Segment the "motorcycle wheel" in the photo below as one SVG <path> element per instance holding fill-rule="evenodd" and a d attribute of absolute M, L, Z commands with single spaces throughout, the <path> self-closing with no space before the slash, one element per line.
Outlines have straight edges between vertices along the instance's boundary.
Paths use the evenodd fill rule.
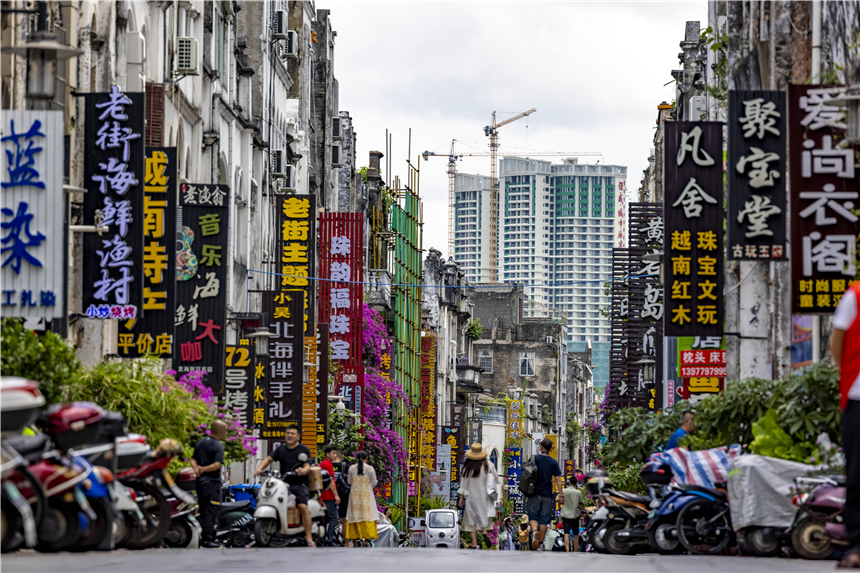
<path fill-rule="evenodd" d="M 602 526 L 594 527 L 592 538 L 592 544 L 594 547 L 596 552 L 599 553 L 605 554 L 609 553 L 604 544 L 605 536 L 601 534 Z"/>
<path fill-rule="evenodd" d="M 739 548 L 742 542 L 745 550 L 754 556 L 763 557 L 772 557 L 778 554 L 780 547 L 780 543 L 778 539 L 770 540 L 765 539 L 764 528 L 760 527 L 750 527 L 743 530 L 743 540 L 741 543 L 741 535 L 738 535 L 738 542 Z"/>
<path fill-rule="evenodd" d="M 170 548 L 184 548 L 188 546 L 192 537 L 192 530 L 186 519 L 172 520 L 171 524 L 162 541 L 163 545 Z"/>
<path fill-rule="evenodd" d="M 38 542 L 35 550 L 42 552 L 55 552 L 67 549 L 74 545 L 80 534 L 80 520 L 78 514 L 79 510 L 77 505 L 73 505 L 52 497 L 49 501 L 38 530 Z"/>
<path fill-rule="evenodd" d="M 677 532 L 673 539 L 670 535 L 671 530 L 676 528 L 675 524 L 668 522 L 663 522 L 648 530 L 648 537 L 651 547 L 658 553 L 662 555 L 669 555 L 678 554 L 683 552 L 683 547 L 677 537 Z"/>
<path fill-rule="evenodd" d="M 618 541 L 614 536 L 615 532 L 625 529 L 625 524 L 621 523 L 613 523 L 606 527 L 603 539 L 604 544 L 607 551 L 612 554 L 619 555 L 629 555 L 633 553 L 633 547 L 628 543 Z"/>
<path fill-rule="evenodd" d="M 792 532 L 791 539 L 794 550 L 803 557 L 807 559 L 826 559 L 836 550 L 830 535 L 826 531 L 824 522 L 805 517 L 796 524 Z"/>
<path fill-rule="evenodd" d="M 87 498 L 90 504 L 97 517 L 95 521 L 90 521 L 87 527 L 81 534 L 75 546 L 70 549 L 73 551 L 87 551 L 95 549 L 106 536 L 113 536 L 113 523 L 114 517 L 112 504 L 108 498 Z"/>
<path fill-rule="evenodd" d="M 732 531 L 728 515 L 728 508 L 724 505 L 705 500 L 691 502 L 682 509 L 678 516 L 677 527 L 678 537 L 682 545 L 689 553 L 699 555 L 715 555 L 723 551 L 728 545 L 731 539 Z"/>
<path fill-rule="evenodd" d="M 124 544 L 127 549 L 142 549 L 151 547 L 160 543 L 170 527 L 171 522 L 170 515 L 170 507 L 166 499 L 158 488 L 146 482 L 134 481 L 123 484 L 136 491 L 138 505 L 145 518 L 146 528 L 142 529 L 137 525 L 131 529 Z"/>
<path fill-rule="evenodd" d="M 31 509 L 37 529 L 47 506 L 47 499 L 40 481 L 26 468 L 20 467 L 15 471 L 29 483 L 30 488 L 34 493 L 35 499 L 30 501 Z"/>
<path fill-rule="evenodd" d="M 255 542 L 257 547 L 267 547 L 271 546 L 274 537 L 278 529 L 276 521 L 270 518 L 262 518 L 255 521 L 254 530 Z"/>

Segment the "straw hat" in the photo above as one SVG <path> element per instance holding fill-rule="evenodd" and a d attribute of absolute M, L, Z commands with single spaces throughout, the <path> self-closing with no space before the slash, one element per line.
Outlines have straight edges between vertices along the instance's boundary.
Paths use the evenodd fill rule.
<path fill-rule="evenodd" d="M 475 460 L 482 460 L 487 457 L 487 453 L 482 447 L 480 443 L 474 442 L 471 446 L 470 450 L 465 453 L 465 455 L 468 459 Z"/>

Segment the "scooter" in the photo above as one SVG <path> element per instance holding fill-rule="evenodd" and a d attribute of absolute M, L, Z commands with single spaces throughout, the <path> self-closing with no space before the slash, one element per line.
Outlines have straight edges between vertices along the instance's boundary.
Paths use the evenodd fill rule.
<path fill-rule="evenodd" d="M 218 523 L 216 529 L 216 542 L 220 542 L 226 547 L 250 547 L 255 545 L 254 533 L 255 523 L 253 501 L 249 499 L 239 501 L 235 500 L 232 486 L 222 488 L 222 502 L 219 510 Z"/>
<path fill-rule="evenodd" d="M 290 490 L 290 484 L 296 484 L 301 478 L 294 472 L 286 472 L 282 475 L 277 472 L 271 471 L 262 473 L 261 486 L 257 500 L 257 507 L 254 513 L 255 524 L 254 531 L 256 547 L 280 547 L 292 544 L 301 544 L 306 539 L 300 513 L 296 505 L 296 499 Z M 325 516 L 317 494 L 308 500 L 307 505 L 311 515 L 312 524 L 311 533 L 315 543 L 325 535 L 324 522 Z M 331 479 L 327 472 L 323 471 L 322 490 L 328 487 Z"/>
<path fill-rule="evenodd" d="M 849 545 L 849 541 L 843 515 L 847 494 L 845 476 L 831 476 L 818 478 L 795 478 L 796 487 L 815 485 L 809 493 L 795 495 L 791 502 L 799 508 L 791 525 L 791 543 L 794 550 L 803 557 L 809 559 L 826 559 L 839 548 L 844 548 Z"/>

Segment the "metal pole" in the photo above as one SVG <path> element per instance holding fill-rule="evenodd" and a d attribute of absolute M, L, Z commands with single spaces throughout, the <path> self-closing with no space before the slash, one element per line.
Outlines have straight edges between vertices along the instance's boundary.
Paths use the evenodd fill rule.
<path fill-rule="evenodd" d="M 822 11 L 822 4 L 821 0 L 813 0 L 812 5 L 812 39 L 811 84 L 816 85 L 821 83 L 821 33 Z"/>

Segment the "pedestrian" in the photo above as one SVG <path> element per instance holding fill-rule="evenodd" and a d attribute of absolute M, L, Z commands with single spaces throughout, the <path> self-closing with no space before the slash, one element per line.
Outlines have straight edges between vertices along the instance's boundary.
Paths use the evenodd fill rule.
<path fill-rule="evenodd" d="M 216 535 L 216 529 L 222 496 L 221 475 L 221 469 L 224 462 L 224 446 L 221 441 L 227 434 L 227 425 L 219 419 L 212 423 L 211 434 L 199 440 L 195 446 L 191 461 L 191 465 L 196 478 L 196 489 L 199 512 L 202 527 L 201 542 L 200 546 L 204 548 L 217 548 L 222 546 L 215 541 Z"/>
<path fill-rule="evenodd" d="M 487 532 L 492 526 L 491 514 L 495 515 L 495 502 L 497 498 L 497 489 L 498 475 L 494 466 L 487 461 L 487 451 L 483 449 L 481 444 L 476 442 L 472 444 L 469 450 L 465 453 L 466 459 L 461 473 L 460 496 L 460 507 L 465 509 L 462 524 L 462 530 L 471 533 L 471 549 L 477 549 L 477 530 Z"/>
<path fill-rule="evenodd" d="M 350 488 L 347 475 L 348 473 L 349 465 L 345 462 L 343 452 L 339 447 L 336 451 L 336 459 L 332 462 L 335 469 L 335 477 L 336 485 L 341 501 L 338 505 L 338 515 L 342 533 L 346 531 L 346 517 L 349 501 Z"/>
<path fill-rule="evenodd" d="M 679 440 L 688 434 L 692 434 L 695 430 L 695 422 L 694 413 L 688 410 L 683 412 L 682 417 L 682 423 L 680 428 L 673 433 L 667 443 L 664 451 L 672 449 L 679 446 L 677 444 Z"/>
<path fill-rule="evenodd" d="M 563 495 L 564 501 L 561 509 L 561 513 L 564 535 L 565 551 L 570 552 L 570 542 L 572 536 L 575 553 L 579 551 L 580 506 L 582 502 L 582 495 L 580 491 L 577 487 L 577 478 L 576 475 L 569 477 L 569 485 L 563 491 Z"/>
<path fill-rule="evenodd" d="M 258 476 L 266 467 L 274 461 L 279 461 L 281 474 L 288 472 L 294 472 L 298 477 L 291 481 L 290 490 L 296 498 L 296 504 L 300 513 L 308 547 L 316 547 L 311 531 L 312 523 L 307 503 L 310 498 L 308 478 L 310 471 L 310 450 L 300 442 L 301 430 L 297 424 L 290 424 L 285 431 L 285 443 L 274 450 L 271 456 L 267 456 L 259 465 L 253 476 Z"/>
<path fill-rule="evenodd" d="M 365 540 L 365 546 L 368 540 L 377 539 L 377 522 L 379 514 L 373 489 L 377 484 L 377 478 L 374 468 L 367 463 L 368 456 L 365 451 L 358 451 L 355 456 L 358 462 L 349 467 L 347 476 L 350 487 L 349 502 L 346 517 L 346 524 L 345 539 L 354 541 Z"/>
<path fill-rule="evenodd" d="M 540 443 L 540 453 L 533 458 L 537 467 L 537 486 L 535 495 L 527 499 L 526 508 L 529 517 L 531 529 L 535 533 L 533 543 L 535 550 L 539 548 L 544 539 L 548 527 L 553 517 L 554 505 L 553 482 L 557 483 L 558 491 L 562 492 L 564 484 L 560 468 L 556 460 L 549 455 L 553 447 L 553 442 L 545 437 Z"/>
<path fill-rule="evenodd" d="M 338 455 L 338 451 L 336 446 L 330 444 L 323 447 L 324 457 L 320 464 L 320 468 L 328 472 L 331 477 L 331 480 L 328 488 L 320 494 L 320 501 L 324 503 L 325 507 L 326 531 L 323 541 L 323 545 L 334 545 L 338 520 L 338 507 L 341 502 L 336 486 L 335 471 L 333 462 L 337 460 Z"/>
<path fill-rule="evenodd" d="M 511 517 L 506 517 L 503 522 L 499 537 L 499 549 L 502 550 L 512 551 L 515 547 L 515 538 L 516 532 L 512 524 Z"/>
<path fill-rule="evenodd" d="M 860 568 L 860 311 L 860 283 L 854 283 L 841 297 L 833 316 L 830 350 L 840 371 L 840 388 L 842 415 L 842 440 L 841 445 L 846 459 L 846 485 L 847 491 L 844 515 L 849 544 L 849 548 L 838 567 L 845 568 Z"/>

